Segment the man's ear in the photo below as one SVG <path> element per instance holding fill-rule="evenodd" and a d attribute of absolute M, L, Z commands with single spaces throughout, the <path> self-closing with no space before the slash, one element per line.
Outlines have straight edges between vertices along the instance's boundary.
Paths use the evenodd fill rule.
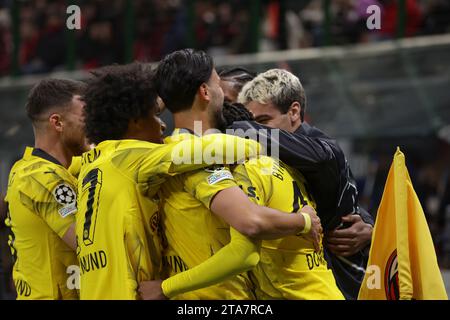
<path fill-rule="evenodd" d="M 199 88 L 198 91 L 199 97 L 202 98 L 200 99 L 208 102 L 210 101 L 210 97 L 209 88 L 207 84 L 206 83 L 202 83 Z"/>
<path fill-rule="evenodd" d="M 50 124 L 50 126 L 54 128 L 57 132 L 62 132 L 63 128 L 62 118 L 60 114 L 54 113 L 55 114 L 51 114 L 48 120 Z"/>
<path fill-rule="evenodd" d="M 301 111 L 300 103 L 296 101 L 294 101 L 289 108 L 288 114 L 289 113 L 290 120 L 293 124 L 298 122 L 299 120 L 300 122 L 300 109 Z"/>

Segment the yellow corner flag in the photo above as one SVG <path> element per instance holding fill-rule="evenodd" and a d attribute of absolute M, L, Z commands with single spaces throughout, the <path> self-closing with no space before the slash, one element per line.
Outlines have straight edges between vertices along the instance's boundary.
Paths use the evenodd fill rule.
<path fill-rule="evenodd" d="M 422 300 L 428 299 L 435 300 L 448 299 L 437 260 L 432 240 L 422 207 L 414 190 L 406 167 L 404 154 L 397 148 L 387 179 L 384 191 L 377 215 L 372 240 L 367 270 L 361 286 L 358 299 L 363 300 L 409 300 L 413 299 Z"/>

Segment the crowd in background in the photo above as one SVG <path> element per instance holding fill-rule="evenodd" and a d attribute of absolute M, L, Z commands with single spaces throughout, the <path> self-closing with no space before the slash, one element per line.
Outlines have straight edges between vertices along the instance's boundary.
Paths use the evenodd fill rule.
<path fill-rule="evenodd" d="M 185 47 L 191 46 L 208 51 L 213 55 L 236 54 L 249 52 L 322 46 L 327 43 L 339 45 L 343 44 L 376 41 L 393 38 L 397 35 L 398 0 L 332 0 L 329 7 L 330 19 L 329 29 L 325 28 L 325 16 L 321 0 L 290 0 L 230 1 L 208 0 L 185 1 L 181 0 L 138 0 L 129 2 L 125 0 L 77 0 L 81 10 L 81 29 L 75 32 L 76 69 L 88 69 L 113 63 L 125 63 L 127 43 L 131 46 L 131 60 L 156 61 L 169 52 Z M 43 73 L 65 68 L 68 48 L 66 21 L 69 16 L 66 11 L 68 0 L 32 0 L 20 1 L 19 18 L 19 74 Z M 406 0 L 406 15 L 405 36 L 409 36 L 444 33 L 450 31 L 450 2 L 445 0 Z M 13 38 L 12 0 L 0 0 L 0 76 L 9 74 L 12 62 Z M 366 25 L 367 17 L 367 7 L 374 4 L 381 8 L 381 30 L 368 30 Z M 256 36 L 259 40 L 259 45 L 253 44 Z M 127 21 L 130 13 L 133 18 Z M 126 6 L 132 4 L 131 10 Z M 131 20 L 132 26 L 126 23 Z"/>

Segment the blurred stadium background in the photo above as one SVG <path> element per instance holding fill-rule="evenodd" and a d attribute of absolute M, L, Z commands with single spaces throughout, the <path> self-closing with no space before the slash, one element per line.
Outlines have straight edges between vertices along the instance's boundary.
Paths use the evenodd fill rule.
<path fill-rule="evenodd" d="M 82 0 L 78 1 L 50 0 L 0 0 L 0 193 L 4 196 L 10 167 L 22 154 L 24 147 L 34 142 L 31 126 L 25 115 L 24 104 L 29 88 L 40 79 L 49 76 L 84 79 L 90 69 L 113 63 L 127 63 L 135 60 L 155 62 L 168 53 L 188 46 L 206 50 L 214 57 L 218 67 L 240 65 L 257 72 L 276 67 L 287 68 L 299 76 L 305 87 L 308 99 L 308 121 L 337 138 L 346 153 L 359 184 L 361 204 L 375 216 L 396 146 L 400 146 L 405 154 L 410 175 L 425 211 L 447 287 L 450 293 L 450 289 L 450 254 L 450 0 L 250 0 L 246 1 L 180 0 Z M 9 276 L 11 262 L 2 217 L 0 223 L 0 298 L 14 298 Z M 66 29 L 66 7 L 75 3 L 81 7 L 81 30 Z M 366 7 L 375 4 L 381 8 L 381 30 L 368 30 Z M 170 114 L 164 114 L 165 119 L 170 127 Z"/>

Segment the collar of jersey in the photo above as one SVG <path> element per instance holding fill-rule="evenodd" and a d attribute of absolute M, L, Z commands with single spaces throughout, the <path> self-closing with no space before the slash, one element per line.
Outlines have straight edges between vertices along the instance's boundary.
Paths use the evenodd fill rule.
<path fill-rule="evenodd" d="M 32 156 L 39 157 L 53 163 L 58 165 L 62 165 L 59 161 L 49 154 L 40 148 L 26 147 L 24 154 L 24 158 L 27 158 Z"/>

